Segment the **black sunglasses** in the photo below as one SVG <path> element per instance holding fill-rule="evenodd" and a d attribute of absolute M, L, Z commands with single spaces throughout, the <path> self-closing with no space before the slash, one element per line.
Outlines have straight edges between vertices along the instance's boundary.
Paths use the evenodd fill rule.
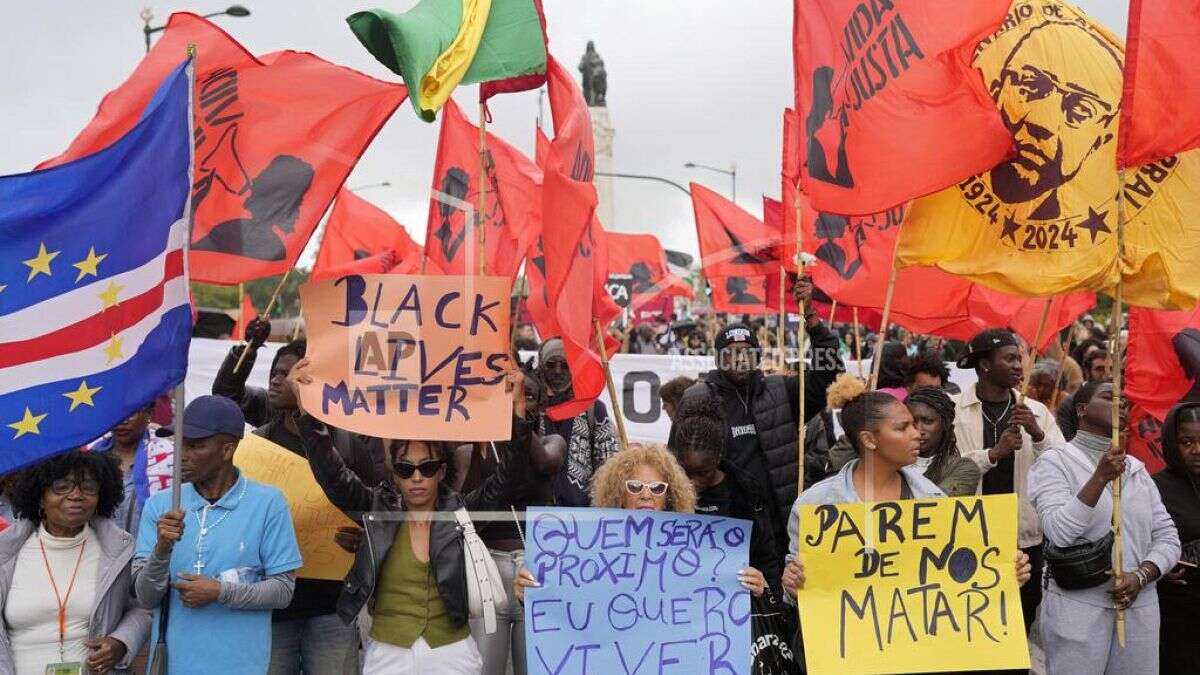
<path fill-rule="evenodd" d="M 410 479 L 416 471 L 420 471 L 421 475 L 426 478 L 432 478 L 444 465 L 444 460 L 436 459 L 430 459 L 417 464 L 406 462 L 396 462 L 393 466 L 395 473 L 402 479 Z"/>

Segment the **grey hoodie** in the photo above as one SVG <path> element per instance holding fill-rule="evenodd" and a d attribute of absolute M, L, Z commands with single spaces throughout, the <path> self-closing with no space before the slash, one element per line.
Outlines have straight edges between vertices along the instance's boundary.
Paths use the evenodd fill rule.
<path fill-rule="evenodd" d="M 114 637 L 127 646 L 126 656 L 110 673 L 129 673 L 134 659 L 147 639 L 151 625 L 150 611 L 135 607 L 131 592 L 130 567 L 135 545 L 134 538 L 110 519 L 94 518 L 90 523 L 100 544 L 100 556 L 97 575 L 96 605 L 93 610 L 89 638 Z M 0 609 L 3 607 L 13 580 L 18 554 L 24 544 L 36 532 L 36 526 L 29 520 L 17 520 L 0 534 Z M 0 675 L 14 675 L 15 668 L 6 625 L 0 620 Z"/>
<path fill-rule="evenodd" d="M 1111 530 L 1112 510 L 1111 488 L 1104 489 L 1095 507 L 1088 507 L 1077 498 L 1077 494 L 1095 471 L 1096 461 L 1088 452 L 1071 442 L 1048 450 L 1033 463 L 1028 475 L 1028 495 L 1039 516 L 1046 541 L 1056 546 L 1063 547 L 1101 539 Z M 1144 561 L 1153 562 L 1164 575 L 1173 569 L 1180 555 L 1180 541 L 1175 527 L 1161 500 L 1158 489 L 1141 461 L 1129 455 L 1121 489 L 1121 533 L 1124 571 L 1131 571 Z M 1113 604 L 1109 593 L 1112 585 L 1104 584 L 1093 588 L 1069 591 L 1061 589 L 1047 576 L 1046 590 L 1095 607 L 1111 608 Z M 1132 607 L 1157 604 L 1156 584 L 1152 583 L 1139 594 Z"/>

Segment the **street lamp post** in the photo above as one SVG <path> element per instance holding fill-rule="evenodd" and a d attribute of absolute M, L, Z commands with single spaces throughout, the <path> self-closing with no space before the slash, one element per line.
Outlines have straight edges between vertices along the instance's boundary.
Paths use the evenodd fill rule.
<path fill-rule="evenodd" d="M 374 188 L 385 187 L 389 187 L 393 184 L 386 180 L 380 182 L 349 187 L 347 189 L 356 192 Z"/>
<path fill-rule="evenodd" d="M 684 164 L 684 168 L 697 168 L 706 169 L 731 176 L 732 186 L 731 196 L 732 201 L 736 202 L 736 182 L 737 170 L 736 163 L 731 163 L 730 168 L 726 169 L 690 162 Z"/>
<path fill-rule="evenodd" d="M 601 176 L 654 181 L 667 184 L 680 190 L 690 196 L 691 192 L 688 188 L 676 182 L 659 176 L 635 174 L 619 173 L 614 173 L 595 171 L 595 175 Z"/>
<path fill-rule="evenodd" d="M 145 48 L 148 53 L 151 48 L 151 35 L 165 29 L 166 25 L 153 27 L 150 24 L 153 18 L 153 12 L 148 8 L 141 10 L 140 17 L 144 22 L 143 30 L 145 42 Z M 244 17 L 250 15 L 250 10 L 240 5 L 233 5 L 222 11 L 216 12 L 203 15 L 203 18 L 211 18 L 224 15 L 235 17 Z"/>

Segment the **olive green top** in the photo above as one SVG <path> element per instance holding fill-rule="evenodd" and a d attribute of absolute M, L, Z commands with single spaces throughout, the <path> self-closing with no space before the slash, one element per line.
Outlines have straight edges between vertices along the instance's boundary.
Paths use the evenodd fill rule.
<path fill-rule="evenodd" d="M 451 623 L 437 588 L 429 563 L 419 561 L 413 553 L 408 524 L 404 522 L 398 530 L 392 545 L 384 560 L 377 587 L 370 636 L 378 641 L 406 648 L 410 648 L 422 636 L 431 648 L 437 648 L 462 640 L 469 636 L 468 624 L 456 626 Z"/>

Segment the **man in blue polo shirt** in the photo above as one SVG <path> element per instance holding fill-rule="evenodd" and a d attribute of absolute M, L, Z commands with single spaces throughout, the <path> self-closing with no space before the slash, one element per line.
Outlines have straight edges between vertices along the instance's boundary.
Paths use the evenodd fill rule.
<path fill-rule="evenodd" d="M 302 562 L 287 504 L 279 490 L 244 478 L 232 462 L 245 423 L 241 409 L 228 398 L 204 395 L 188 405 L 183 416 L 182 480 L 181 509 L 172 512 L 169 492 L 160 493 L 146 501 L 140 524 L 134 561 L 134 591 L 141 607 L 156 608 L 171 587 L 167 623 L 168 669 L 173 675 L 195 673 L 261 674 L 267 671 L 271 644 L 271 610 L 288 606 L 294 590 L 295 574 Z M 174 430 L 164 427 L 157 433 L 170 436 Z"/>

